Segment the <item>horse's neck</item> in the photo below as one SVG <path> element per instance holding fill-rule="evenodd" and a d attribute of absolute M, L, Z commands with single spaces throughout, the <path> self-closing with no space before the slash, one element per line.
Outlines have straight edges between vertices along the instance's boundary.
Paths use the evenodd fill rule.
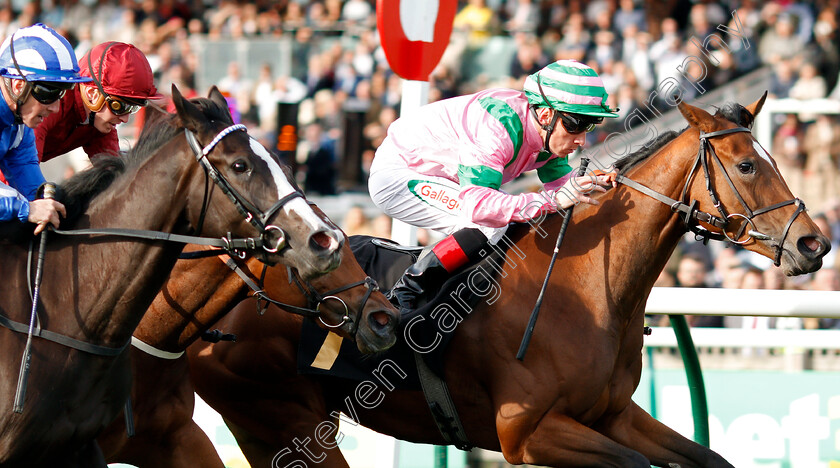
<path fill-rule="evenodd" d="M 634 318 L 640 304 L 644 303 L 654 283 L 684 232 L 681 222 L 668 206 L 627 186 L 620 185 L 598 198 L 599 206 L 583 205 L 576 207 L 573 219 L 563 240 L 542 309 L 576 309 L 571 313 L 590 314 L 602 326 L 622 326 Z M 522 260 L 509 250 L 507 260 L 516 263 L 527 263 L 527 272 L 508 267 L 508 277 L 500 281 L 501 295 L 511 294 L 511 307 L 534 304 L 547 271 L 549 260 L 562 223 L 562 216 L 555 216 L 547 219 L 542 227 L 549 234 L 543 239 L 534 228 L 515 243 L 524 255 Z M 684 180 L 684 168 L 656 168 L 649 162 L 631 171 L 630 177 L 672 198 L 679 198 Z M 567 326 L 569 317 L 561 314 L 542 314 L 539 321 L 559 321 L 545 330 Z M 530 278 L 523 282 L 522 275 Z"/>
<path fill-rule="evenodd" d="M 134 333 L 135 337 L 158 349 L 174 352 L 181 351 L 198 339 L 206 329 L 246 297 L 249 290 L 234 270 L 226 264 L 227 256 L 220 256 L 197 260 L 182 260 L 177 262 L 165 284 L 144 316 Z M 262 263 L 252 258 L 246 264 L 242 271 L 260 272 Z"/>
<path fill-rule="evenodd" d="M 620 185 L 601 198 L 602 206 L 592 208 L 594 220 L 602 217 L 613 221 L 604 226 L 604 255 L 607 267 L 606 277 L 610 282 L 614 296 L 634 300 L 645 300 L 656 279 L 664 268 L 685 230 L 679 215 L 674 213 L 668 205 L 625 185 Z M 628 171 L 627 177 L 671 198 L 679 201 L 692 162 L 691 158 L 677 158 L 669 154 L 666 147 L 635 168 Z M 668 164 L 654 160 L 657 158 L 669 158 Z"/>
<path fill-rule="evenodd" d="M 80 299 L 76 303 L 76 316 L 81 317 L 86 333 L 108 343 L 126 342 L 175 263 L 182 246 L 174 243 L 164 243 L 111 237 L 101 242 L 91 243 L 69 240 L 70 248 L 64 251 L 75 258 L 67 260 L 78 280 L 74 294 Z M 110 228 L 114 227 L 178 233 L 186 224 L 182 221 L 188 181 L 192 169 L 187 158 L 174 158 L 166 150 L 162 150 L 117 179 L 108 191 L 93 199 L 85 215 L 86 224 L 92 228 Z"/>
<path fill-rule="evenodd" d="M 166 162 L 166 150 L 161 150 L 133 168 L 128 169 L 126 173 L 116 179 L 111 187 L 104 193 L 92 200 L 86 215 L 90 227 L 116 227 L 173 232 L 185 206 L 188 180 L 193 170 L 198 170 L 197 164 L 184 158 L 171 157 L 172 161 Z"/>

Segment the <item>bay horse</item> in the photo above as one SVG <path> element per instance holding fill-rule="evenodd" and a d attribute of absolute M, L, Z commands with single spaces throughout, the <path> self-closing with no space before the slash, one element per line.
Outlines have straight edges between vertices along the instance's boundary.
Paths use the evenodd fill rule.
<path fill-rule="evenodd" d="M 207 97 L 187 101 L 173 85 L 172 96 L 177 112 L 160 119 L 144 129 L 134 149 L 122 158 L 100 158 L 94 167 L 75 176 L 66 184 L 68 216 L 58 232 L 49 235 L 28 382 L 20 413 L 13 402 L 32 309 L 28 263 L 31 252 L 29 239 L 3 240 L 4 259 L 0 264 L 0 313 L 4 325 L 0 331 L 0 466 L 98 467 L 107 466 L 94 438 L 121 411 L 130 391 L 129 338 L 179 257 L 183 243 L 163 241 L 148 231 L 174 236 L 200 233 L 238 250 L 253 250 L 252 254 L 267 263 L 286 262 L 313 276 L 337 267 L 342 236 L 315 213 L 287 179 L 279 163 L 240 126 L 234 126 L 223 95 L 214 87 Z M 112 228 L 131 230 L 132 237 L 120 237 L 112 230 L 103 236 L 100 231 Z M 137 238 L 144 233 L 153 238 Z"/>
<path fill-rule="evenodd" d="M 251 281 L 251 287 L 221 258 L 214 257 L 197 260 L 182 260 L 177 263 L 166 283 L 134 332 L 134 337 L 142 342 L 142 349 L 136 347 L 131 350 L 133 378 L 132 402 L 136 435 L 127 438 L 124 418 L 117 418 L 98 439 L 107 461 L 127 463 L 142 467 L 224 468 L 223 464 L 205 433 L 193 421 L 194 393 L 187 377 L 188 367 L 183 351 L 220 317 L 249 296 L 250 313 L 269 324 L 273 315 L 297 313 L 299 317 L 307 316 L 317 306 L 318 320 L 339 335 L 355 341 L 359 350 L 365 353 L 375 353 L 389 348 L 397 339 L 395 332 L 398 313 L 354 259 L 348 245 L 344 243 L 340 267 L 328 274 L 304 283 L 289 275 L 292 271 L 282 266 L 265 267 L 253 258 L 237 263 Z M 268 309 L 262 311 L 252 287 L 260 284 Z"/>
<path fill-rule="evenodd" d="M 754 140 L 749 129 L 767 94 L 748 106 L 728 103 L 714 115 L 683 102 L 677 106 L 690 127 L 659 136 L 648 148 L 615 162 L 621 184 L 597 196 L 600 206 L 577 206 L 564 240 L 527 356 L 521 361 L 515 357 L 528 320 L 527 304 L 533 304 L 543 281 L 563 216 L 547 216 L 534 230 L 520 224 L 507 234 L 521 255 L 509 255 L 498 280 L 494 303 L 482 302 L 457 327 L 444 359 L 444 375 L 471 445 L 501 452 L 509 463 L 557 467 L 598 466 L 633 467 L 732 467 L 719 454 L 682 436 L 650 416 L 631 399 L 641 377 L 645 303 L 657 277 L 686 229 L 702 227 L 711 239 L 725 235 L 749 249 L 773 259 L 790 276 L 818 270 L 830 244 L 790 192 L 770 155 Z M 346 403 L 360 397 L 356 381 L 298 375 L 296 358 L 301 320 L 277 313 L 268 325 L 240 306 L 216 325 L 239 336 L 239 343 L 194 343 L 188 350 L 191 379 L 198 394 L 224 417 L 253 467 L 348 466 L 337 447 L 334 412 L 341 411 L 363 426 L 407 441 L 445 445 L 421 392 L 379 387 L 367 392 L 367 405 Z"/>

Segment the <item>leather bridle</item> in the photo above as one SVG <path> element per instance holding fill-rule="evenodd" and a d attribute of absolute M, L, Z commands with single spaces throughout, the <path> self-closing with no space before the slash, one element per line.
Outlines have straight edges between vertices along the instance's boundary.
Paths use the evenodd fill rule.
<path fill-rule="evenodd" d="M 354 337 L 358 329 L 359 322 L 358 321 L 365 306 L 372 293 L 380 289 L 377 282 L 368 275 L 362 280 L 351 283 L 328 291 L 320 294 L 309 282 L 302 281 L 298 276 L 291 268 L 287 267 L 290 283 L 293 282 L 306 297 L 310 305 L 314 305 L 318 315 L 318 319 L 326 328 L 336 329 L 348 324 L 346 331 L 349 335 Z M 322 304 L 329 300 L 337 301 L 344 307 L 344 313 L 341 322 L 333 325 L 326 323 L 323 319 L 320 309 Z M 367 289 L 356 312 L 355 317 L 349 315 L 349 309 L 347 303 L 336 294 L 340 293 L 359 286 L 363 286 Z"/>
<path fill-rule="evenodd" d="M 265 211 L 260 210 L 256 205 L 237 192 L 224 177 L 206 157 L 221 140 L 230 133 L 237 131 L 247 131 L 246 125 L 239 124 L 229 126 L 217 134 L 211 142 L 202 148 L 193 132 L 185 128 L 186 138 L 198 161 L 204 169 L 207 176 L 212 179 L 224 194 L 230 199 L 237 209 L 259 232 L 263 249 L 270 253 L 275 253 L 283 250 L 288 247 L 286 240 L 287 236 L 283 229 L 273 224 L 267 224 L 269 219 L 283 206 L 294 198 L 305 198 L 300 191 L 295 191 L 281 198 Z M 268 244 L 268 235 L 270 231 L 277 231 L 277 242 L 273 245 Z M 207 196 L 205 200 L 200 218 L 199 227 L 202 223 L 207 206 Z"/>
<path fill-rule="evenodd" d="M 740 194 L 716 153 L 709 139 L 742 132 L 751 133 L 750 129 L 743 127 L 738 127 L 706 133 L 701 131 L 699 137 L 700 143 L 697 156 L 682 191 L 681 200 L 675 200 L 621 175 L 616 180 L 670 206 L 672 211 L 682 213 L 684 221 L 688 229 L 705 242 L 709 240 L 727 240 L 736 244 L 745 244 L 752 239 L 772 241 L 776 252 L 773 264 L 780 265 L 784 242 L 794 221 L 805 209 L 805 204 L 798 197 L 755 210 L 751 209 Z M 777 239 L 757 230 L 753 219 L 759 215 L 764 214 L 795 203 L 796 209 L 786 224 L 781 237 Z M 712 157 L 743 209 L 744 213 L 729 213 L 722 204 L 712 184 L 709 169 L 709 154 Z M 698 166 L 702 166 L 708 193 L 720 216 L 698 210 L 696 200 L 686 203 L 686 198 L 689 186 L 697 170 Z M 735 235 L 731 238 L 727 231 L 730 221 L 738 217 L 745 221 Z M 711 232 L 697 223 L 702 222 L 718 228 L 721 232 Z M 748 237 L 739 241 L 745 230 Z"/>
<path fill-rule="evenodd" d="M 245 283 L 252 291 L 257 304 L 257 312 L 262 315 L 270 303 L 288 312 L 310 318 L 317 318 L 326 328 L 337 329 L 349 323 L 349 327 L 346 331 L 349 336 L 355 336 L 358 326 L 358 319 L 372 293 L 380 290 L 376 281 L 368 275 L 362 280 L 347 284 L 323 293 L 318 292 L 310 283 L 301 279 L 295 270 L 287 266 L 287 273 L 289 284 L 294 284 L 303 293 L 307 300 L 307 307 L 302 307 L 284 303 L 269 297 L 263 287 L 267 269 L 265 264 L 259 278 L 255 281 L 240 267 L 234 258 L 228 258 L 225 262 L 229 268 L 236 272 Z M 350 309 L 345 301 L 336 294 L 364 285 L 366 291 L 354 317 L 350 315 Z M 321 305 L 330 300 L 338 301 L 343 307 L 344 311 L 341 320 L 338 324 L 330 324 L 323 320 L 321 309 Z"/>

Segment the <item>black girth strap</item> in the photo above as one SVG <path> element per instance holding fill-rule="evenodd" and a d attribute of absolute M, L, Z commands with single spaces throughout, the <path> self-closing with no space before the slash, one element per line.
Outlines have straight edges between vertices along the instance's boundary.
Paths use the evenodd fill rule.
<path fill-rule="evenodd" d="M 32 335 L 84 352 L 100 356 L 113 357 L 122 353 L 130 343 L 128 342 L 123 346 L 116 348 L 97 345 L 78 340 L 67 336 L 37 327 L 34 331 Z M 0 314 L 0 325 L 19 333 L 28 333 L 29 325 L 14 321 Z"/>
<path fill-rule="evenodd" d="M 421 354 L 415 352 L 414 356 L 423 393 L 438 428 L 445 441 L 461 450 L 470 451 L 473 447 L 467 436 L 445 381 L 439 377 L 428 367 Z"/>

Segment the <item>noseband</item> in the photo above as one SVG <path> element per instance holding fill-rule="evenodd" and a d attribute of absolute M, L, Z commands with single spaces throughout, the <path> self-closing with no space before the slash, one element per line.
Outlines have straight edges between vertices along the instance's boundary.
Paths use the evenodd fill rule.
<path fill-rule="evenodd" d="M 372 293 L 379 290 L 379 286 L 375 280 L 369 276 L 365 277 L 363 280 L 348 284 L 321 294 L 308 282 L 304 282 L 299 279 L 298 275 L 294 273 L 290 267 L 286 267 L 290 283 L 294 282 L 300 291 L 306 296 L 310 306 L 314 304 L 318 319 L 322 324 L 328 328 L 339 328 L 346 324 L 350 324 L 346 332 L 351 336 L 355 336 L 358 326 L 358 319 Z M 345 301 L 335 294 L 351 289 L 358 286 L 365 286 L 366 290 L 359 307 L 355 315 L 356 321 L 349 314 L 349 309 Z M 334 300 L 339 302 L 344 308 L 344 314 L 340 323 L 333 325 L 326 323 L 321 315 L 320 309 L 322 304 L 329 300 Z"/>
<path fill-rule="evenodd" d="M 696 209 L 697 200 L 687 204 L 683 201 L 675 200 L 621 175 L 617 176 L 618 181 L 670 206 L 672 211 L 682 213 L 687 228 L 694 233 L 697 239 L 706 242 L 710 239 L 717 240 L 727 240 L 736 244 L 745 244 L 752 239 L 773 241 L 776 252 L 774 264 L 779 267 L 785 240 L 794 221 L 805 209 L 805 204 L 797 198 L 778 203 L 753 211 L 746 203 L 726 171 L 709 140 L 711 138 L 742 132 L 751 133 L 751 129 L 739 127 L 707 133 L 701 132 L 699 136 L 700 142 L 698 153 L 682 191 L 681 200 L 686 200 L 688 189 L 698 166 L 702 166 L 706 183 L 706 187 L 713 204 L 720 213 L 720 217 Z M 757 230 L 753 220 L 757 216 L 795 203 L 796 209 L 787 223 L 779 240 Z M 711 155 L 742 207 L 745 213 L 728 213 L 714 189 L 709 172 L 709 155 Z M 727 231 L 730 221 L 736 218 L 741 218 L 745 221 L 734 237 L 730 237 Z M 720 229 L 721 232 L 712 232 L 700 226 L 697 222 L 703 222 Z M 747 236 L 746 240 L 738 241 L 746 229 Z"/>
<path fill-rule="evenodd" d="M 376 281 L 368 276 L 362 280 L 342 286 L 324 293 L 320 293 L 308 282 L 302 281 L 293 269 L 287 266 L 287 273 L 289 284 L 294 283 L 307 299 L 308 307 L 301 307 L 281 302 L 269 297 L 262 286 L 267 272 L 267 265 L 263 265 L 263 271 L 256 283 L 238 264 L 234 258 L 228 258 L 225 262 L 229 268 L 236 272 L 245 283 L 252 291 L 257 303 L 257 312 L 262 315 L 270 303 L 286 311 L 309 318 L 317 317 L 320 322 L 328 328 L 336 329 L 348 324 L 350 325 L 347 332 L 350 336 L 355 336 L 359 324 L 350 314 L 350 309 L 345 301 L 336 295 L 342 292 L 360 286 L 366 286 L 366 292 L 356 313 L 356 318 L 360 315 L 372 293 L 380 290 Z M 338 301 L 345 309 L 340 323 L 332 325 L 324 321 L 322 315 L 321 304 L 329 300 Z"/>
<path fill-rule="evenodd" d="M 237 192 L 223 176 L 206 157 L 223 138 L 236 131 L 247 131 L 246 125 L 238 124 L 227 127 L 219 132 L 209 144 L 202 148 L 193 132 L 185 128 L 186 138 L 196 157 L 197 161 L 201 163 L 206 175 L 215 182 L 222 191 L 233 203 L 237 209 L 247 220 L 251 224 L 259 231 L 262 242 L 262 248 L 269 253 L 275 253 L 283 250 L 288 247 L 286 240 L 287 236 L 283 229 L 275 225 L 267 225 L 269 219 L 284 205 L 294 198 L 303 198 L 303 193 L 295 191 L 283 197 L 272 205 L 267 211 L 263 212 L 254 204 Z M 207 186 L 205 186 L 205 197 L 199 224 L 199 232 L 205 215 L 208 201 L 207 196 Z M 268 235 L 271 231 L 276 231 L 278 235 L 277 242 L 273 245 L 268 244 L 269 240 Z"/>

